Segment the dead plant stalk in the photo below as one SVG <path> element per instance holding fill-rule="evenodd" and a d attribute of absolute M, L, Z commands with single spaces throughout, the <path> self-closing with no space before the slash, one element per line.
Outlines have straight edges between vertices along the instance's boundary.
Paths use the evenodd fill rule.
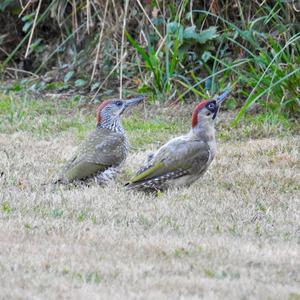
<path fill-rule="evenodd" d="M 37 10 L 35 16 L 32 28 L 29 39 L 25 55 L 25 58 L 27 58 L 29 54 L 29 51 L 33 36 L 34 31 L 36 26 L 37 17 L 38 17 L 41 6 L 42 0 L 40 0 L 38 4 Z"/>
<path fill-rule="evenodd" d="M 91 82 L 93 81 L 95 74 L 98 61 L 100 52 L 101 45 L 103 34 L 104 29 L 106 20 L 108 4 L 109 1 L 107 0 L 106 1 L 105 7 L 104 14 L 102 22 L 101 30 L 99 35 L 99 39 L 97 47 L 96 56 L 94 62 L 94 64 L 92 74 L 90 81 Z"/>
<path fill-rule="evenodd" d="M 128 7 L 129 0 L 126 0 L 125 3 L 124 15 L 123 22 L 122 34 L 121 49 L 121 54 L 120 71 L 120 99 L 122 99 L 123 85 L 123 64 L 124 50 L 125 36 L 126 22 Z"/>

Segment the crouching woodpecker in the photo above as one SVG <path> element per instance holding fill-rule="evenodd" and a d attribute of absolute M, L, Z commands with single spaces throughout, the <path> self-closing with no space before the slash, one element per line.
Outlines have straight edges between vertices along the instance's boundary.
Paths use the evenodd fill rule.
<path fill-rule="evenodd" d="M 214 123 L 221 104 L 228 96 L 229 92 L 225 90 L 221 95 L 214 99 L 200 102 L 195 108 L 192 115 L 192 127 L 188 134 L 175 138 L 165 144 L 154 154 L 150 155 L 145 163 L 137 172 L 130 182 L 126 184 L 127 188 L 132 189 L 147 191 L 163 190 L 174 187 L 188 186 L 195 182 L 198 178 L 204 174 L 214 158 L 216 151 L 216 147 Z"/>
<path fill-rule="evenodd" d="M 58 179 L 53 183 L 68 183 L 79 180 L 93 179 L 99 184 L 105 184 L 109 181 L 115 178 L 120 168 L 121 163 L 126 159 L 129 145 L 126 135 L 122 126 L 120 118 L 123 112 L 128 108 L 140 102 L 144 99 L 144 96 L 140 96 L 126 101 L 119 99 L 107 100 L 100 104 L 97 109 L 97 125 L 95 130 L 91 132 L 89 136 L 84 141 L 79 148 L 76 154 L 70 159 L 62 170 Z"/>

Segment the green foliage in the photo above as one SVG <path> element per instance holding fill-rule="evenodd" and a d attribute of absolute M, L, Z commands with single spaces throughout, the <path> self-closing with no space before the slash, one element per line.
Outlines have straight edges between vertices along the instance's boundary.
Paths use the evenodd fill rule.
<path fill-rule="evenodd" d="M 12 209 L 7 201 L 4 201 L 1 203 L 1 207 L 3 212 L 9 214 L 12 210 Z"/>
<path fill-rule="evenodd" d="M 7 66 L 19 66 L 19 62 L 30 63 L 25 70 L 44 78 L 32 83 L 28 88 L 33 91 L 45 91 L 49 89 L 73 89 L 111 95 L 120 81 L 120 48 L 124 48 L 127 55 L 123 63 L 123 94 L 128 93 L 127 87 L 139 90 L 150 95 L 150 99 L 161 101 L 188 101 L 200 98 L 208 98 L 220 92 L 227 86 L 234 86 L 232 96 L 224 106 L 228 109 L 242 108 L 234 122 L 236 123 L 254 103 L 258 103 L 266 111 L 293 117 L 300 112 L 299 87 L 300 76 L 299 63 L 300 52 L 299 41 L 299 16 L 293 6 L 287 1 L 276 0 L 271 3 L 266 1 L 261 4 L 237 1 L 227 1 L 221 5 L 213 5 L 208 9 L 206 1 L 154 1 L 142 2 L 143 10 L 135 0 L 126 16 L 126 22 L 122 22 L 124 15 L 114 19 L 110 13 L 104 16 L 104 1 L 95 2 L 89 12 L 88 7 L 89 1 L 78 1 L 56 0 L 44 1 L 38 14 L 38 2 L 34 2 L 18 17 L 22 9 L 18 2 L 11 0 L 5 0 L 0 2 L 0 11 L 10 18 L 6 23 L 16 23 L 14 35 L 7 39 L 6 34 L 9 29 L 4 28 L 4 35 L 0 30 L 1 56 L 3 62 L 0 66 L 1 73 L 7 74 Z M 122 1 L 113 2 L 108 1 L 108 12 L 117 10 L 123 5 Z M 120 46 L 120 36 L 114 33 L 128 30 L 126 37 L 129 42 Z M 22 91 L 22 85 L 16 85 L 14 91 Z M 24 59 L 24 55 L 28 46 L 28 58 Z M 6 43 L 14 39 L 16 43 Z M 8 72 L 10 78 L 14 73 Z"/>
<path fill-rule="evenodd" d="M 98 273 L 100 272 L 90 272 L 85 274 L 77 272 L 73 272 L 75 273 L 72 273 L 72 277 L 76 279 L 81 282 L 88 284 L 93 284 L 97 285 L 101 283 L 102 279 L 102 276 Z M 65 274 L 68 274 L 70 270 L 66 269 L 62 272 Z"/>
<path fill-rule="evenodd" d="M 238 99 L 245 99 L 241 109 L 234 122 L 236 124 L 251 105 L 257 102 L 267 111 L 271 111 L 278 114 L 285 113 L 291 115 L 300 112 L 299 84 L 300 80 L 300 71 L 299 64 L 300 50 L 299 43 L 300 33 L 294 33 L 293 24 L 286 25 L 283 18 L 278 17 L 285 8 L 277 2 L 273 10 L 266 4 L 260 13 L 265 15 L 261 16 L 255 16 L 240 27 L 218 15 L 202 10 L 195 10 L 186 14 L 185 20 L 198 17 L 204 16 L 223 21 L 224 31 L 218 35 L 214 26 L 202 31 L 197 31 L 195 25 L 187 27 L 176 21 L 166 23 L 166 34 L 163 41 L 164 46 L 160 45 L 155 52 L 155 47 L 151 45 L 151 39 L 148 40 L 148 50 L 143 48 L 129 37 L 130 42 L 143 60 L 146 70 L 150 74 L 141 85 L 141 90 L 145 91 L 150 90 L 155 93 L 154 98 L 167 99 L 173 92 L 177 94 L 177 99 L 184 99 L 189 93 L 193 93 L 197 97 L 207 97 L 207 94 L 213 94 L 232 82 L 237 87 L 235 93 Z M 227 53 L 230 43 L 238 52 L 243 53 L 244 57 L 236 59 Z M 234 99 L 229 99 L 225 106 L 229 108 L 235 108 L 240 104 Z M 219 45 L 215 48 L 207 46 L 208 42 L 218 41 Z M 192 59 L 187 60 L 187 54 L 192 55 Z M 277 31 L 276 35 L 272 31 L 274 27 Z M 205 44 L 206 48 L 201 48 L 200 44 Z M 178 87 L 179 82 L 183 90 Z M 197 72 L 201 67 L 201 73 Z M 184 68 L 179 67 L 184 64 Z"/>
<path fill-rule="evenodd" d="M 271 36 L 268 37 L 267 41 L 271 49 L 261 49 L 256 57 L 250 60 L 247 70 L 242 70 L 240 80 L 243 85 L 247 84 L 251 91 L 247 94 L 247 98 L 244 105 L 237 116 L 235 123 L 239 120 L 241 116 L 245 113 L 248 107 L 255 102 L 259 102 L 266 110 L 276 113 L 287 112 L 300 112 L 300 101 L 298 89 L 300 78 L 300 56 L 294 57 L 291 54 L 293 50 L 300 53 L 299 42 L 300 34 L 296 34 L 290 38 L 285 45 L 282 45 Z"/>
<path fill-rule="evenodd" d="M 82 79 L 79 79 L 75 81 L 75 86 L 77 87 L 81 87 L 85 86 L 87 82 L 86 81 Z"/>
<path fill-rule="evenodd" d="M 156 51 L 155 51 L 157 40 L 152 41 L 149 37 L 147 50 L 142 47 L 127 33 L 128 40 L 142 58 L 145 68 L 148 73 L 140 89 L 141 92 L 151 92 L 155 98 L 165 99 L 176 90 L 178 83 L 178 78 L 188 81 L 190 79 L 180 74 L 186 71 L 186 67 L 183 65 L 192 65 L 196 62 L 201 64 L 209 59 L 211 53 L 207 51 L 209 41 L 215 39 L 218 35 L 216 32 L 216 27 L 210 27 L 209 29 L 198 32 L 195 26 L 191 26 L 185 27 L 179 23 L 174 21 L 166 24 L 166 35 L 163 41 Z"/>
<path fill-rule="evenodd" d="M 221 17 L 205 11 L 195 11 L 195 12 L 211 16 L 221 20 L 227 25 L 229 30 L 223 36 L 224 39 L 234 44 L 247 55 L 247 63 L 234 71 L 237 79 L 236 84 L 238 86 L 241 97 L 246 99 L 233 124 L 237 123 L 251 105 L 257 102 L 268 111 L 279 113 L 287 113 L 292 114 L 300 112 L 300 101 L 298 89 L 298 82 L 300 82 L 300 70 L 299 66 L 300 50 L 299 43 L 300 33 L 293 33 L 293 26 L 287 27 L 279 17 L 267 6 L 266 16 L 250 20 L 244 29 L 239 28 L 233 23 L 229 22 Z M 215 62 L 221 65 L 229 66 L 233 64 L 231 57 L 214 57 Z M 281 30 L 275 40 L 273 32 L 263 32 L 266 30 L 268 23 Z M 258 26 L 261 22 L 264 25 Z"/>
<path fill-rule="evenodd" d="M 34 15 L 34 13 L 31 13 L 22 17 L 22 22 L 23 20 L 24 24 L 22 28 L 23 32 L 27 33 L 31 27 L 33 23 Z"/>
<path fill-rule="evenodd" d="M 87 217 L 88 216 L 86 211 L 80 211 L 79 215 L 78 216 L 78 221 L 80 222 L 84 221 Z"/>
<path fill-rule="evenodd" d="M 21 97 L 15 94 L 11 94 L 7 96 L 0 93 L 0 132 L 5 133 L 9 133 L 17 131 L 29 131 L 40 136 L 46 136 L 58 132 L 65 131 L 71 128 L 76 128 L 79 136 L 81 138 L 85 135 L 87 131 L 91 129 L 94 122 L 94 114 L 89 114 L 83 118 L 80 114 L 76 114 L 76 110 L 73 109 L 79 104 L 75 98 L 67 101 L 45 101 L 38 99 L 34 99 L 29 96 Z"/>
<path fill-rule="evenodd" d="M 63 210 L 56 208 L 51 211 L 51 216 L 55 218 L 59 218 L 63 216 Z"/>
<path fill-rule="evenodd" d="M 69 71 L 64 77 L 64 82 L 66 83 L 73 77 L 74 73 L 74 71 Z"/>
<path fill-rule="evenodd" d="M 4 12 L 7 7 L 12 3 L 13 3 L 14 0 L 2 0 L 0 3 L 0 12 Z"/>
<path fill-rule="evenodd" d="M 198 33 L 195 25 L 185 28 L 183 28 L 183 26 L 179 24 L 178 27 L 183 29 L 183 34 L 181 40 L 180 38 L 181 43 L 185 42 L 185 41 L 193 43 L 197 43 L 204 44 L 210 40 L 212 40 L 218 36 L 216 27 L 211 27 Z M 179 31 L 173 33 L 176 35 L 178 35 Z M 168 28 L 169 30 L 169 25 Z"/>
<path fill-rule="evenodd" d="M 149 144 L 163 142 L 166 140 L 171 133 L 175 134 L 181 132 L 182 128 L 181 124 L 180 124 L 174 120 L 166 120 L 160 117 L 154 118 L 147 121 L 143 117 L 139 116 L 134 116 L 130 118 L 124 118 L 123 123 L 125 129 L 128 134 L 132 145 L 136 147 L 145 148 L 149 147 Z"/>

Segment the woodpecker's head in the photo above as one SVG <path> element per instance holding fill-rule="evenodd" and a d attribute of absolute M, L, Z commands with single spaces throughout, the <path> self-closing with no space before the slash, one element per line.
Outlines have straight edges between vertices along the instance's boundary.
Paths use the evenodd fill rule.
<path fill-rule="evenodd" d="M 139 96 L 128 100 L 116 99 L 106 100 L 99 105 L 97 109 L 97 127 L 103 127 L 111 129 L 115 129 L 116 127 L 120 126 L 120 117 L 124 111 L 128 108 L 133 106 L 141 102 L 146 97 L 142 96 Z"/>
<path fill-rule="evenodd" d="M 200 124 L 213 124 L 219 110 L 221 104 L 226 98 L 229 94 L 229 91 L 225 91 L 219 96 L 214 99 L 200 102 L 195 108 L 193 112 L 192 119 L 192 128 L 196 128 L 197 127 L 202 125 Z"/>

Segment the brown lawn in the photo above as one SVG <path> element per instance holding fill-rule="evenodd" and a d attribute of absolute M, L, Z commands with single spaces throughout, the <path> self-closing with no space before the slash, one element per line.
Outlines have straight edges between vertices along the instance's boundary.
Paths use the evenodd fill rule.
<path fill-rule="evenodd" d="M 117 184 L 103 189 L 95 185 L 88 187 L 61 187 L 54 189 L 47 183 L 73 151 L 76 144 L 74 137 L 69 133 L 47 140 L 41 140 L 28 133 L 0 134 L 1 203 L 0 224 L 0 299 L 197 299 L 202 297 L 210 299 L 300 299 L 300 249 L 299 136 L 282 139 L 277 138 L 219 144 L 217 157 L 205 176 L 190 188 L 168 192 L 155 196 L 125 191 L 121 184 L 145 157 L 144 152 L 132 152 L 127 160 L 124 173 Z"/>

